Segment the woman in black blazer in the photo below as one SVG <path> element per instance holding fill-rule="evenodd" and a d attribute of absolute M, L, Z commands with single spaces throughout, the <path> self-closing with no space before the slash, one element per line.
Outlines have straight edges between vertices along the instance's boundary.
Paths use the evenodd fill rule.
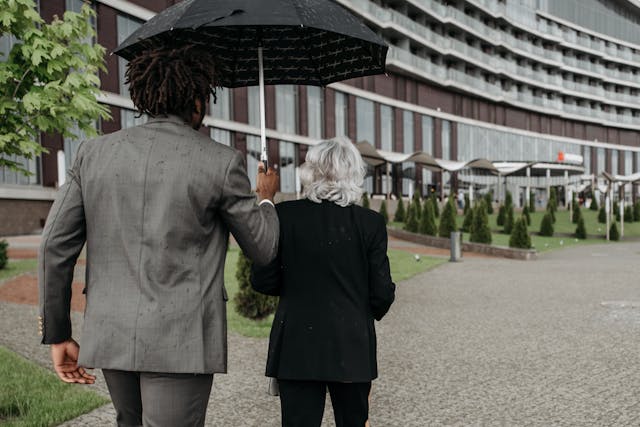
<path fill-rule="evenodd" d="M 344 139 L 335 139 L 310 147 L 300 173 L 305 199 L 281 203 L 276 206 L 280 221 L 279 256 L 268 266 L 254 266 L 252 270 L 252 285 L 258 292 L 281 296 L 271 331 L 266 374 L 279 380 L 282 414 L 282 426 L 311 427 L 321 425 L 327 387 L 330 393 L 337 427 L 363 427 L 368 417 L 368 396 L 372 382 L 377 376 L 376 341 L 374 319 L 379 320 L 385 315 L 394 299 L 395 286 L 391 279 L 387 250 L 386 226 L 383 217 L 374 211 L 354 205 L 361 197 L 365 169 L 360 154 L 352 143 Z"/>

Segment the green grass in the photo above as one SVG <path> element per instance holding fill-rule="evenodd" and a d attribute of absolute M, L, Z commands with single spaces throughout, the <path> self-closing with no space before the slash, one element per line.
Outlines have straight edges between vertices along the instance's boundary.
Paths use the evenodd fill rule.
<path fill-rule="evenodd" d="M 83 389 L 82 386 L 66 384 L 59 380 L 56 375 L 28 361 L 5 348 L 0 346 L 0 425 L 8 427 L 41 427 L 56 425 L 88 412 L 109 402 L 109 400 L 89 390 Z"/>
<path fill-rule="evenodd" d="M 273 315 L 271 315 L 265 319 L 260 321 L 255 321 L 242 317 L 235 309 L 234 298 L 238 291 L 238 284 L 235 275 L 237 262 L 239 251 L 238 247 L 230 247 L 225 264 L 225 284 L 229 298 L 227 309 L 228 329 L 243 336 L 260 338 L 269 336 Z M 391 249 L 388 252 L 391 269 L 391 274 L 394 282 L 399 282 L 407 279 L 417 274 L 428 270 L 447 261 L 446 259 L 436 258 L 421 255 L 420 262 L 416 262 L 413 254 L 403 251 Z"/>
<path fill-rule="evenodd" d="M 0 270 L 0 282 L 27 272 L 31 272 L 37 270 L 37 261 L 34 259 L 29 259 L 25 260 L 9 260 L 5 268 Z"/>

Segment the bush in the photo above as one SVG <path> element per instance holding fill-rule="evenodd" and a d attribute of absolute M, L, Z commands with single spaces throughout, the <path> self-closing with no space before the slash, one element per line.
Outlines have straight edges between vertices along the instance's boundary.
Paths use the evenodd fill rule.
<path fill-rule="evenodd" d="M 548 203 L 547 208 L 547 212 L 550 216 L 552 223 L 555 223 L 556 221 L 555 213 L 554 212 Z"/>
<path fill-rule="evenodd" d="M 606 213 L 605 208 L 606 207 L 602 206 L 599 211 L 598 216 L 598 222 L 604 224 L 606 223 Z"/>
<path fill-rule="evenodd" d="M 547 211 L 553 214 L 553 220 L 555 223 L 555 215 L 554 215 L 557 210 L 557 204 L 556 191 L 554 187 L 553 186 L 550 190 L 550 194 L 549 199 L 547 205 Z"/>
<path fill-rule="evenodd" d="M 528 233 L 527 229 L 526 220 L 524 217 L 520 217 L 515 223 L 509 241 L 509 247 L 518 248 L 529 249 L 531 246 L 531 239 Z"/>
<path fill-rule="evenodd" d="M 239 290 L 234 299 L 235 307 L 237 312 L 244 317 L 254 320 L 260 320 L 265 318 L 274 312 L 277 306 L 278 300 L 276 297 L 261 294 L 253 290 L 250 283 L 251 265 L 251 261 L 241 252 L 238 257 L 236 276 L 238 283 Z"/>
<path fill-rule="evenodd" d="M 633 209 L 633 213 L 635 223 L 640 221 L 640 201 L 638 201 L 634 204 Z"/>
<path fill-rule="evenodd" d="M 491 244 L 492 240 L 491 229 L 490 231 L 486 202 L 486 200 L 481 200 L 474 209 L 472 226 L 470 232 L 470 241 L 477 243 Z"/>
<path fill-rule="evenodd" d="M 439 227 L 439 231 L 438 236 L 447 238 L 450 237 L 450 233 L 457 230 L 456 217 L 456 209 L 454 204 L 453 199 L 449 198 L 444 206 L 440 221 Z"/>
<path fill-rule="evenodd" d="M 514 209 L 512 204 L 505 207 L 504 231 L 505 234 L 511 234 L 514 226 Z"/>
<path fill-rule="evenodd" d="M 620 217 L 620 211 L 619 204 L 618 202 L 614 202 L 613 205 L 613 213 L 615 214 L 615 218 L 617 222 L 620 222 L 621 218 Z"/>
<path fill-rule="evenodd" d="M 508 191 L 506 192 L 505 201 L 505 207 L 513 206 L 513 200 L 512 195 L 510 191 Z"/>
<path fill-rule="evenodd" d="M 366 208 L 370 208 L 370 204 L 368 194 L 367 192 L 364 192 L 362 196 L 362 207 Z"/>
<path fill-rule="evenodd" d="M 435 218 L 439 218 L 440 216 L 440 210 L 439 206 L 438 199 L 435 193 L 432 193 L 430 197 L 430 201 L 431 201 Z"/>
<path fill-rule="evenodd" d="M 386 200 L 383 200 L 380 206 L 379 212 L 383 217 L 385 221 L 385 224 L 388 224 L 389 219 L 388 216 L 386 204 Z"/>
<path fill-rule="evenodd" d="M 461 230 L 465 232 L 471 232 L 473 221 L 474 209 L 469 208 L 466 213 L 464 217 L 464 219 Z"/>
<path fill-rule="evenodd" d="M 421 199 L 419 194 L 416 192 L 414 192 L 413 199 L 411 204 L 414 208 L 414 214 L 418 223 L 420 219 L 422 214 L 422 212 Z"/>
<path fill-rule="evenodd" d="M 579 239 L 586 239 L 587 237 L 586 229 L 585 226 L 584 219 L 581 214 L 579 218 L 578 217 L 577 225 L 575 233 L 575 237 Z"/>
<path fill-rule="evenodd" d="M 598 211 L 599 209 L 597 199 L 595 195 L 592 195 L 592 200 L 589 209 L 593 211 Z"/>
<path fill-rule="evenodd" d="M 416 214 L 417 209 L 414 203 L 410 203 L 407 209 L 406 221 L 405 224 L 404 229 L 411 232 L 418 232 L 418 220 Z"/>
<path fill-rule="evenodd" d="M 465 193 L 464 196 L 464 203 L 463 214 L 466 215 L 469 211 L 473 210 L 471 208 L 469 195 Z"/>
<path fill-rule="evenodd" d="M 428 201 L 424 204 L 423 213 L 420 221 L 419 232 L 422 234 L 433 236 L 437 235 L 437 229 L 435 221 L 435 217 L 433 209 L 433 204 Z"/>
<path fill-rule="evenodd" d="M 489 192 L 485 194 L 485 206 L 487 210 L 487 214 L 491 215 L 492 214 L 494 213 L 493 204 L 493 194 L 490 190 Z"/>
<path fill-rule="evenodd" d="M 529 209 L 530 213 L 532 213 L 536 211 L 536 205 L 535 194 L 534 192 L 530 192 L 529 201 Z"/>
<path fill-rule="evenodd" d="M 8 243 L 6 240 L 2 240 L 1 242 L 0 240 L 0 269 L 4 269 L 6 266 L 8 262 Z"/>
<path fill-rule="evenodd" d="M 574 203 L 572 215 L 572 223 L 577 224 L 579 219 L 582 217 L 581 210 L 581 209 L 578 203 Z"/>
<path fill-rule="evenodd" d="M 626 222 L 634 222 L 634 214 L 632 206 L 629 204 L 630 205 L 626 205 L 624 211 L 624 218 Z"/>
<path fill-rule="evenodd" d="M 404 203 L 402 197 L 398 198 L 398 203 L 394 218 L 395 223 L 396 222 L 404 222 L 405 220 L 405 210 Z"/>
<path fill-rule="evenodd" d="M 525 205 L 522 211 L 522 215 L 525 220 L 526 220 L 526 225 L 529 226 L 531 225 L 531 218 L 529 208 L 527 205 Z"/>
<path fill-rule="evenodd" d="M 547 212 L 544 216 L 541 223 L 541 226 L 539 234 L 542 236 L 549 236 L 549 237 L 553 236 L 554 230 L 552 217 L 550 212 Z"/>
<path fill-rule="evenodd" d="M 498 209 L 498 213 L 497 215 L 496 222 L 498 226 L 504 226 L 505 220 L 506 209 L 504 205 L 500 205 Z"/>
<path fill-rule="evenodd" d="M 611 225 L 609 233 L 609 236 L 610 240 L 614 241 L 618 241 L 620 238 L 619 232 L 617 227 L 617 223 L 615 222 L 614 221 Z"/>

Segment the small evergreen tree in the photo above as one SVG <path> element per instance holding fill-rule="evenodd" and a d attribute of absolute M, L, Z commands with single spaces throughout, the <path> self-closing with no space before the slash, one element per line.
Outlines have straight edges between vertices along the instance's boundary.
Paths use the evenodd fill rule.
<path fill-rule="evenodd" d="M 584 219 L 581 214 L 579 218 L 578 217 L 577 225 L 575 233 L 575 237 L 579 239 L 586 239 L 587 237 L 586 229 L 584 221 Z"/>
<path fill-rule="evenodd" d="M 554 215 L 557 210 L 557 201 L 556 190 L 553 186 L 552 188 L 551 186 L 549 199 L 547 205 L 547 211 L 551 212 Z M 555 223 L 555 218 L 554 221 Z"/>
<path fill-rule="evenodd" d="M 416 207 L 414 203 L 410 203 L 407 209 L 406 221 L 405 224 L 404 229 L 411 232 L 418 232 L 418 224 L 419 226 L 418 220 L 416 216 Z"/>
<path fill-rule="evenodd" d="M 435 236 L 438 230 L 437 230 L 433 208 L 433 204 L 428 201 L 424 205 L 423 212 L 420 223 L 419 232 L 426 235 Z"/>
<path fill-rule="evenodd" d="M 599 209 L 597 199 L 595 195 L 596 194 L 592 194 L 592 198 L 591 203 L 589 209 L 593 211 L 598 211 Z"/>
<path fill-rule="evenodd" d="M 237 312 L 244 317 L 254 320 L 264 319 L 275 311 L 278 301 L 276 297 L 261 294 L 253 290 L 250 283 L 251 269 L 251 261 L 241 252 L 238 257 L 236 276 L 238 283 L 238 292 L 235 296 L 234 301 Z"/>
<path fill-rule="evenodd" d="M 0 270 L 5 268 L 8 262 L 8 242 L 5 240 L 1 240 L 0 243 Z"/>
<path fill-rule="evenodd" d="M 496 222 L 498 226 L 504 226 L 505 220 L 506 209 L 504 205 L 500 205 L 498 209 L 498 213 L 497 215 Z"/>
<path fill-rule="evenodd" d="M 470 241 L 477 243 L 491 244 L 492 240 L 491 229 L 490 231 L 486 200 L 480 201 L 474 208 L 472 226 L 470 232 Z"/>
<path fill-rule="evenodd" d="M 613 205 L 613 210 L 617 222 L 620 222 L 621 219 L 620 214 L 620 208 L 618 202 L 614 202 Z"/>
<path fill-rule="evenodd" d="M 432 205 L 434 213 L 435 218 L 439 218 L 440 216 L 440 211 L 438 199 L 434 191 L 434 193 L 431 194 L 430 198 Z"/>
<path fill-rule="evenodd" d="M 398 203 L 395 214 L 394 219 L 395 222 L 404 222 L 405 220 L 405 210 L 404 203 L 402 197 L 398 198 Z"/>
<path fill-rule="evenodd" d="M 525 205 L 522 212 L 522 215 L 526 222 L 526 225 L 529 226 L 531 225 L 531 218 L 529 210 L 529 206 Z"/>
<path fill-rule="evenodd" d="M 581 218 L 582 217 L 581 210 L 581 209 L 578 203 L 576 203 L 578 202 L 574 203 L 572 215 L 572 223 L 577 224 L 580 217 Z"/>
<path fill-rule="evenodd" d="M 366 208 L 370 208 L 370 204 L 368 194 L 367 192 L 364 192 L 362 196 L 362 207 Z"/>
<path fill-rule="evenodd" d="M 529 249 L 531 246 L 531 239 L 528 233 L 527 228 L 526 221 L 524 217 L 520 217 L 515 223 L 509 241 L 509 246 L 514 248 L 518 248 Z"/>
<path fill-rule="evenodd" d="M 505 207 L 504 233 L 506 234 L 511 234 L 514 226 L 514 209 L 512 204 L 511 204 Z"/>
<path fill-rule="evenodd" d="M 457 230 L 456 217 L 456 209 L 454 204 L 453 199 L 449 198 L 445 204 L 442 213 L 439 226 L 439 233 L 438 233 L 440 237 L 450 237 L 450 233 Z"/>
<path fill-rule="evenodd" d="M 626 205 L 624 211 L 624 218 L 626 222 L 634 222 L 634 214 L 632 206 L 629 204 L 630 205 Z"/>
<path fill-rule="evenodd" d="M 549 203 L 547 206 L 547 212 L 550 216 L 552 223 L 555 223 L 556 219 L 555 216 L 555 212 Z"/>
<path fill-rule="evenodd" d="M 610 240 L 614 241 L 618 241 L 620 238 L 619 232 L 617 227 L 617 223 L 615 222 L 614 221 L 611 225 L 609 234 Z"/>
<path fill-rule="evenodd" d="M 598 222 L 604 224 L 606 223 L 606 214 L 605 207 L 603 206 L 601 207 L 600 207 L 598 215 Z"/>
<path fill-rule="evenodd" d="M 529 209 L 530 213 L 532 213 L 536 211 L 536 205 L 535 194 L 532 190 L 530 193 L 529 200 Z"/>
<path fill-rule="evenodd" d="M 420 219 L 422 214 L 422 209 L 420 195 L 416 192 L 414 192 L 412 203 L 412 205 L 414 208 L 414 214 L 416 218 L 416 219 L 418 223 Z"/>
<path fill-rule="evenodd" d="M 513 205 L 513 200 L 512 195 L 510 191 L 508 191 L 506 192 L 505 201 L 505 207 L 508 207 Z"/>
<path fill-rule="evenodd" d="M 553 223 L 551 215 L 553 215 L 549 212 L 547 212 L 544 216 L 541 223 L 540 233 L 538 233 L 542 236 L 553 236 L 554 230 Z"/>
<path fill-rule="evenodd" d="M 471 232 L 472 224 L 473 226 L 473 221 L 474 209 L 469 208 L 471 209 L 467 209 L 467 211 L 465 215 L 464 214 L 464 219 L 461 230 L 465 232 Z"/>
<path fill-rule="evenodd" d="M 640 201 L 638 201 L 634 204 L 633 209 L 633 213 L 635 223 L 640 221 Z"/>
<path fill-rule="evenodd" d="M 388 216 L 386 204 L 386 200 L 383 200 L 380 206 L 379 212 L 383 217 L 385 221 L 385 224 L 388 224 L 389 219 Z"/>
<path fill-rule="evenodd" d="M 488 213 L 490 215 L 494 213 L 493 204 L 493 193 L 494 192 L 490 191 L 489 192 L 485 194 L 485 206 L 487 210 L 487 215 Z"/>
<path fill-rule="evenodd" d="M 471 210 L 472 210 L 471 208 L 469 195 L 465 193 L 464 196 L 464 203 L 463 214 L 465 214 L 465 215 Z"/>

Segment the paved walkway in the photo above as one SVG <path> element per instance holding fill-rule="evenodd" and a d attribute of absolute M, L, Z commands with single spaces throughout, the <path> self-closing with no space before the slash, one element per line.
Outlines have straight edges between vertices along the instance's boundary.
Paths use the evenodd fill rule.
<path fill-rule="evenodd" d="M 399 284 L 396 302 L 387 317 L 378 324 L 380 378 L 375 381 L 371 413 L 372 426 L 386 427 L 461 426 L 640 426 L 640 296 L 640 242 L 603 245 L 585 245 L 542 254 L 537 261 L 527 262 L 488 258 L 466 258 L 462 263 L 449 263 Z M 206 425 L 224 427 L 279 426 L 278 400 L 265 395 L 266 381 L 262 375 L 267 343 L 265 339 L 250 339 L 231 334 L 229 344 L 230 374 L 216 376 Z M 47 348 L 36 343 L 36 307 L 0 301 L 0 343 L 48 367 Z M 66 424 L 70 426 L 113 426 L 113 410 L 108 405 Z M 91 388 L 105 392 L 103 379 Z M 82 318 L 76 312 L 73 322 L 79 327 Z M 326 419 L 323 426 L 334 425 Z"/>

